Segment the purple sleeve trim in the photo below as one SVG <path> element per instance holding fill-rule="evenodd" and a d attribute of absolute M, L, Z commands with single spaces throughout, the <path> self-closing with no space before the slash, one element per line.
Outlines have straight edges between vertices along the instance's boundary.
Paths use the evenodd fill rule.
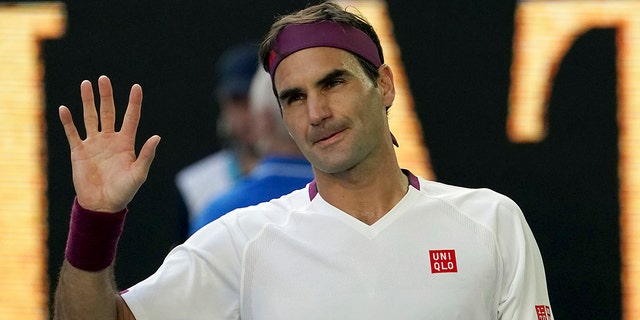
<path fill-rule="evenodd" d="M 110 266 L 114 262 L 118 242 L 122 232 L 127 210 L 126 208 L 119 212 L 111 213 L 91 211 L 81 207 L 75 199 L 73 204 L 69 231 L 65 253 L 65 257 L 70 264 L 79 269 L 92 272 L 102 270 Z"/>

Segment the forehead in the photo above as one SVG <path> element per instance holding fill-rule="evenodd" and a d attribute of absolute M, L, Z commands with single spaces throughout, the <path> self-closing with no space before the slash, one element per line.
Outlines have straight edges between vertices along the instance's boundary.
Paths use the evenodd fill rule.
<path fill-rule="evenodd" d="M 284 59 L 278 66 L 275 72 L 273 81 L 277 88 L 282 88 L 291 85 L 292 82 L 296 82 L 302 80 L 309 80 L 314 81 L 332 71 L 338 69 L 343 69 L 351 72 L 355 74 L 361 68 L 355 56 L 347 51 L 341 49 L 329 47 L 311 47 L 293 53 Z"/>

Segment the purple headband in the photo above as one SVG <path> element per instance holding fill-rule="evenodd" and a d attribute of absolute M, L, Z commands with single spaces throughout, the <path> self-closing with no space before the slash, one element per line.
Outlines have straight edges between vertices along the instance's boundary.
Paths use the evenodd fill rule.
<path fill-rule="evenodd" d="M 291 54 L 300 50 L 313 47 L 332 47 L 342 49 L 358 55 L 370 62 L 377 67 L 381 66 L 382 62 L 375 44 L 367 34 L 355 27 L 327 20 L 317 22 L 302 24 L 292 24 L 285 27 L 278 34 L 272 48 L 269 59 L 269 72 L 273 81 L 276 69 L 281 61 Z"/>

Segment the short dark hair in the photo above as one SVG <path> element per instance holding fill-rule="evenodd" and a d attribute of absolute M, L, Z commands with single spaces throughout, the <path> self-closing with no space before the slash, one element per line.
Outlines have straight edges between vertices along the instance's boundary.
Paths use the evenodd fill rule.
<path fill-rule="evenodd" d="M 381 62 L 384 63 L 383 51 L 377 34 L 372 26 L 363 16 L 347 11 L 335 3 L 325 2 L 320 4 L 308 7 L 293 13 L 279 17 L 273 24 L 260 45 L 259 50 L 259 57 L 265 70 L 269 72 L 269 60 L 273 45 L 278 35 L 283 28 L 291 24 L 303 24 L 327 20 L 355 27 L 359 29 L 369 36 L 376 46 Z M 358 61 L 368 77 L 376 84 L 379 75 L 378 68 L 370 62 L 356 54 L 353 54 Z"/>

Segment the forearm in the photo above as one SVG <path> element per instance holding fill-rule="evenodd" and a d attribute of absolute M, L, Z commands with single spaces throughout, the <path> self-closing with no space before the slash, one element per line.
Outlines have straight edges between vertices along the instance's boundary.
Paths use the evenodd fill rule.
<path fill-rule="evenodd" d="M 118 319 L 117 301 L 119 297 L 114 284 L 112 266 L 100 271 L 94 272 L 85 271 L 74 267 L 65 260 L 60 273 L 57 289 L 55 294 L 54 315 L 54 319 Z"/>

